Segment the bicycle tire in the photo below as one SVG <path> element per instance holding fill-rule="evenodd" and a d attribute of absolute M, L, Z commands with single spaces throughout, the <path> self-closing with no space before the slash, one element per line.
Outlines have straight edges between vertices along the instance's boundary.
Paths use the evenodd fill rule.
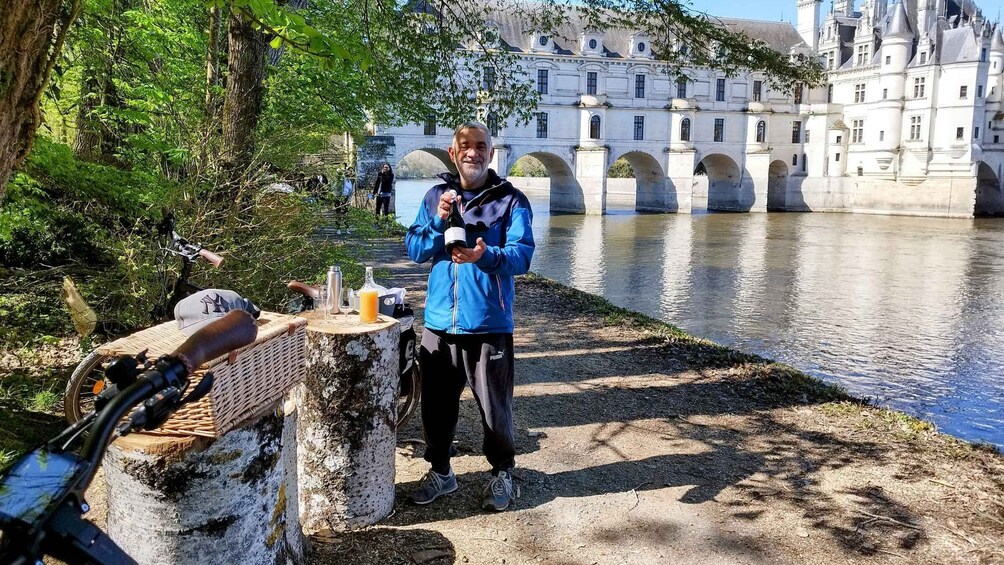
<path fill-rule="evenodd" d="M 96 388 L 99 382 L 107 384 L 104 378 L 105 364 L 112 359 L 110 356 L 102 354 L 92 350 L 77 366 L 73 372 L 67 384 L 64 396 L 64 412 L 67 422 L 71 424 L 76 422 L 93 409 L 94 399 L 101 388 Z"/>
<path fill-rule="evenodd" d="M 418 363 L 414 363 L 413 367 L 408 371 L 401 375 L 401 387 L 397 405 L 398 416 L 397 427 L 399 429 L 405 425 L 414 413 L 420 404 L 421 396 L 421 372 Z"/>

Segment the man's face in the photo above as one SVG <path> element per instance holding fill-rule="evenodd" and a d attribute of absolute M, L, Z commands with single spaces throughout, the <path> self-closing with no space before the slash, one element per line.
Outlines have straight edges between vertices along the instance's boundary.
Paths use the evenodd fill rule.
<path fill-rule="evenodd" d="M 478 129 L 469 128 L 461 131 L 457 136 L 454 143 L 448 150 L 451 159 L 457 167 L 462 181 L 470 188 L 477 188 L 481 186 L 487 176 L 488 166 L 494 152 L 490 139 L 485 132 Z"/>

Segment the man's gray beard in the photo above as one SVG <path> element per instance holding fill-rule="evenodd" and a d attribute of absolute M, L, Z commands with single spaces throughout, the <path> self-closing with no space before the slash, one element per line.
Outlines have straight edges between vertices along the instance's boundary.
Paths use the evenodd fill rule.
<path fill-rule="evenodd" d="M 465 177 L 463 163 L 458 163 L 458 171 L 462 180 L 464 180 L 474 188 L 481 188 L 487 179 L 489 166 L 485 165 L 478 177 L 472 178 Z"/>

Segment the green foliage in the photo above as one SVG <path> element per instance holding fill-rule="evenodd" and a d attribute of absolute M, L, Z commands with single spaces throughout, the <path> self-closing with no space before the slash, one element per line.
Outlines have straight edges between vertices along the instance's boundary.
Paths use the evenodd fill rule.
<path fill-rule="evenodd" d="M 509 172 L 509 176 L 520 177 L 548 177 L 549 175 L 546 168 L 542 162 L 531 156 L 527 155 L 520 158 L 511 168 Z"/>
<path fill-rule="evenodd" d="M 612 164 L 608 172 L 608 176 L 611 178 L 634 178 L 634 170 L 630 163 L 622 157 Z"/>

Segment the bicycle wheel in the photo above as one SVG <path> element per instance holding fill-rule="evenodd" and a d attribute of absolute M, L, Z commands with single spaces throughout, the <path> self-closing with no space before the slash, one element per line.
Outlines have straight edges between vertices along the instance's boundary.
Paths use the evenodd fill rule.
<path fill-rule="evenodd" d="M 397 425 L 398 429 L 402 428 L 408 421 L 420 404 L 421 392 L 421 372 L 418 363 L 414 363 L 411 370 L 407 371 L 401 375 L 400 392 L 397 405 L 398 417 L 398 421 Z"/>
<path fill-rule="evenodd" d="M 105 366 L 112 358 L 109 356 L 93 351 L 76 367 L 67 384 L 64 399 L 64 413 L 67 420 L 71 424 L 81 419 L 84 415 L 93 410 L 95 397 L 108 384 L 104 376 Z"/>

